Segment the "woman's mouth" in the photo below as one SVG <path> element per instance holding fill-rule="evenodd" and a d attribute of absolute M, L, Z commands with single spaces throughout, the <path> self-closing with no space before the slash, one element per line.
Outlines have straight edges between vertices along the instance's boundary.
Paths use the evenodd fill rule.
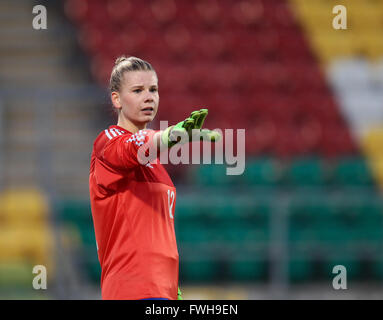
<path fill-rule="evenodd" d="M 154 109 L 153 107 L 145 107 L 147 108 L 142 108 L 144 109 L 140 110 L 146 114 L 150 114 L 153 113 Z"/>

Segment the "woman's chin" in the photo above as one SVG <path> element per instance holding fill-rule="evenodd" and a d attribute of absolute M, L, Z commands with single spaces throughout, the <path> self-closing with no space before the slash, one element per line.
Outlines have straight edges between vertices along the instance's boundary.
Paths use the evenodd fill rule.
<path fill-rule="evenodd" d="M 151 122 L 154 118 L 154 116 L 150 115 L 146 115 L 148 116 L 143 117 L 143 122 Z"/>
<path fill-rule="evenodd" d="M 148 123 L 152 121 L 153 121 L 154 117 L 155 116 L 149 115 L 144 116 L 140 117 L 140 118 L 137 122 L 137 123 L 144 124 Z"/>
<path fill-rule="evenodd" d="M 148 122 L 152 121 L 155 117 L 155 113 L 153 111 L 151 114 L 147 114 L 142 116 L 141 118 L 143 122 Z"/>

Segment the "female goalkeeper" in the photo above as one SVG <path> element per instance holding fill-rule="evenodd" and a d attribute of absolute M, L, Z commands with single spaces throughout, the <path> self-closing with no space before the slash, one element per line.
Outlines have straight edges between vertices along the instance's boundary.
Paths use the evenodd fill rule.
<path fill-rule="evenodd" d="M 90 199 L 99 259 L 101 267 L 101 290 L 103 299 L 181 299 L 178 284 L 178 275 L 179 259 L 174 228 L 174 221 L 176 198 L 176 190 L 167 172 L 159 160 L 159 153 L 183 141 L 191 142 L 197 129 L 206 140 L 215 141 L 221 137 L 218 132 L 200 129 L 207 115 L 207 108 L 193 112 L 189 118 L 162 131 L 157 131 L 146 129 L 147 124 L 155 118 L 159 104 L 158 81 L 157 74 L 149 63 L 138 58 L 124 56 L 117 59 L 110 78 L 111 101 L 118 114 L 118 123 L 101 132 L 95 140 L 91 158 L 89 182 L 90 190 Z M 155 149 L 155 161 L 144 163 L 140 157 L 140 148 Z"/>

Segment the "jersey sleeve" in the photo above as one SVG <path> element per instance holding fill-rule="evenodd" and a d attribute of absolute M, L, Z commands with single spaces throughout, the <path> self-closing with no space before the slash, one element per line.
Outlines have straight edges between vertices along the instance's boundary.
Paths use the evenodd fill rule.
<path fill-rule="evenodd" d="M 125 170 L 133 168 L 140 165 L 144 165 L 149 162 L 155 159 L 158 155 L 157 149 L 154 145 L 153 136 L 157 131 L 147 129 L 145 130 L 141 130 L 134 134 L 130 135 L 120 135 L 111 139 L 107 142 L 100 155 L 103 161 L 107 163 L 112 168 Z"/>

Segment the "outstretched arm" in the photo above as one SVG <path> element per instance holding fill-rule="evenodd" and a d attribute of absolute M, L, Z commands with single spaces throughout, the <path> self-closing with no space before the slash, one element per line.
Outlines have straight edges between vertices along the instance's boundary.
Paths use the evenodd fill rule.
<path fill-rule="evenodd" d="M 170 148 L 175 145 L 195 141 L 204 141 L 215 142 L 220 140 L 221 136 L 219 132 L 206 129 L 202 129 L 203 124 L 206 117 L 208 113 L 208 109 L 201 109 L 191 113 L 190 117 L 162 131 L 158 131 L 154 136 L 154 140 L 156 145 L 158 149 L 166 147 Z"/>

